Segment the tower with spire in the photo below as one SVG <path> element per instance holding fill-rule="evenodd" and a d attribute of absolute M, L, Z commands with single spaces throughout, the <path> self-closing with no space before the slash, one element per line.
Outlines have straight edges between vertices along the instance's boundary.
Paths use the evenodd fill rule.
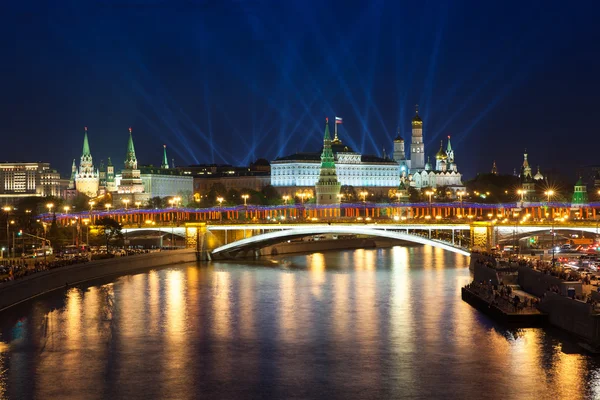
<path fill-rule="evenodd" d="M 75 188 L 75 182 L 77 171 L 76 161 L 74 158 L 72 164 L 72 169 L 69 183 L 68 188 L 70 190 L 74 190 Z"/>
<path fill-rule="evenodd" d="M 122 177 L 117 190 L 119 194 L 139 194 L 144 192 L 144 188 L 136 156 L 132 135 L 132 128 L 129 128 L 129 136 L 126 155 L 124 163 L 124 168 L 122 171 Z"/>
<path fill-rule="evenodd" d="M 163 169 L 169 169 L 169 165 L 167 155 L 166 149 L 166 145 L 163 145 L 163 157 L 161 165 L 162 170 Z"/>
<path fill-rule="evenodd" d="M 416 107 L 416 113 L 412 121 L 412 131 L 411 146 L 410 144 L 411 152 L 410 159 L 411 161 L 410 166 L 411 170 L 415 171 L 419 171 L 424 169 L 425 165 L 425 152 L 423 140 L 423 122 L 421 118 L 418 113 L 418 104 Z"/>
<path fill-rule="evenodd" d="M 87 127 L 85 127 L 84 134 L 84 139 L 82 153 L 80 160 L 80 163 L 78 171 L 75 176 L 75 187 L 77 191 L 91 197 L 95 197 L 98 195 L 99 183 L 99 172 L 94 169 L 92 156 L 90 150 L 87 132 Z"/>
<path fill-rule="evenodd" d="M 114 166 L 112 162 L 110 157 L 109 156 L 107 160 L 106 173 L 106 191 L 110 193 L 117 191 L 117 189 L 115 179 L 115 175 Z"/>
<path fill-rule="evenodd" d="M 326 118 L 323 148 L 321 156 L 321 162 L 319 179 L 315 185 L 316 199 L 317 205 L 332 204 L 339 204 L 340 201 L 339 196 L 341 185 L 337 178 L 334 155 L 331 146 L 332 141 L 330 135 L 328 121 Z"/>
<path fill-rule="evenodd" d="M 491 171 L 491 172 L 493 175 L 497 175 L 497 168 L 495 160 L 493 161 L 493 165 Z"/>

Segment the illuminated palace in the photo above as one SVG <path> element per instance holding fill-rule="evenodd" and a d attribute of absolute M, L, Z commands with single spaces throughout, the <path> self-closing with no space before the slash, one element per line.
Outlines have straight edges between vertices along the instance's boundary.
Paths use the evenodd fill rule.
<path fill-rule="evenodd" d="M 398 188 L 401 182 L 405 186 L 409 185 L 418 189 L 426 187 L 445 187 L 453 191 L 463 190 L 464 186 L 455 161 L 455 156 L 449 137 L 445 151 L 442 144 L 435 156 L 435 165 L 430 164 L 429 158 L 425 163 L 425 148 L 423 140 L 423 122 L 417 111 L 412 121 L 412 134 L 409 159 L 406 157 L 404 141 L 399 134 L 394 141 L 393 158 L 385 155 L 381 157 L 370 155 L 362 155 L 343 143 L 336 132 L 331 144 L 334 157 L 337 179 L 341 185 L 366 188 L 381 192 Z M 295 189 L 312 190 L 320 179 L 322 150 L 317 152 L 302 152 L 279 158 L 271 162 L 271 185 L 292 193 Z"/>

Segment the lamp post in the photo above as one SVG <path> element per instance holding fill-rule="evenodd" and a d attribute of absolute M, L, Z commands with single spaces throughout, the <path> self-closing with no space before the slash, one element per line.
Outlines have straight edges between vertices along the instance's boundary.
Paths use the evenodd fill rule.
<path fill-rule="evenodd" d="M 366 212 L 366 197 L 368 194 L 368 192 L 366 191 L 361 191 L 360 194 L 363 198 L 363 206 L 365 217 L 365 218 L 367 217 Z"/>
<path fill-rule="evenodd" d="M 525 202 L 524 201 L 524 196 L 526 192 L 527 191 L 523 189 L 519 189 L 518 191 L 517 189 L 517 193 L 521 196 L 521 203 Z"/>
<path fill-rule="evenodd" d="M 464 191 L 458 191 L 457 193 L 459 197 L 460 205 L 460 214 L 462 217 L 463 213 L 463 197 L 465 193 Z"/>
<path fill-rule="evenodd" d="M 140 209 L 141 203 L 140 201 L 136 201 L 136 202 L 134 203 L 137 207 L 138 212 Z"/>
<path fill-rule="evenodd" d="M 224 200 L 224 198 L 222 197 L 217 197 L 217 199 L 216 199 L 219 203 L 219 216 L 220 216 L 219 220 L 222 221 L 222 203 Z"/>
<path fill-rule="evenodd" d="M 6 220 L 7 248 L 7 258 L 11 257 L 10 256 L 10 236 L 9 232 L 10 228 L 10 223 L 9 214 L 12 209 L 11 207 L 7 206 L 6 206 L 2 208 L 4 209 L 2 210 L 6 212 Z"/>
<path fill-rule="evenodd" d="M 287 205 L 287 202 L 290 198 L 290 196 L 286 195 L 285 194 L 282 198 L 284 201 L 284 205 L 288 206 Z"/>
<path fill-rule="evenodd" d="M 131 201 L 128 199 L 123 199 L 122 201 L 124 204 L 126 212 L 128 208 L 128 203 Z"/>
<path fill-rule="evenodd" d="M 244 202 L 244 205 L 246 208 L 247 204 L 247 200 L 249 197 L 249 195 L 245 194 L 241 196 L 243 198 Z"/>
<path fill-rule="evenodd" d="M 426 195 L 428 195 L 429 201 L 429 215 L 431 215 L 432 211 L 432 196 L 434 192 L 432 191 L 426 191 Z"/>
<path fill-rule="evenodd" d="M 550 202 L 550 197 L 554 195 L 555 192 L 552 190 L 548 190 L 543 193 L 546 195 L 547 195 L 547 200 L 549 204 Z"/>
<path fill-rule="evenodd" d="M 107 209 L 108 216 L 110 219 L 110 212 L 111 204 L 107 203 L 105 205 L 106 211 Z"/>
<path fill-rule="evenodd" d="M 93 219 L 92 217 L 93 215 L 93 208 L 96 203 L 92 200 L 91 199 L 88 203 L 90 207 L 89 216 L 90 221 L 94 220 Z"/>

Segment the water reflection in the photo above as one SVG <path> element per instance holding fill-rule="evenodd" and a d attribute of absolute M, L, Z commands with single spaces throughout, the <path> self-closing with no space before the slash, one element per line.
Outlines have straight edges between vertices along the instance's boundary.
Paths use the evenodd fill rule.
<path fill-rule="evenodd" d="M 161 269 L 117 279 L 111 283 L 71 289 L 41 297 L 0 320 L 0 398 L 102 398 L 121 399 L 144 398 L 306 398 L 317 397 L 356 398 L 439 397 L 441 389 L 446 398 L 593 398 L 600 395 L 600 369 L 594 358 L 564 349 L 566 343 L 541 329 L 508 330 L 497 325 L 460 300 L 460 287 L 469 281 L 468 258 L 425 246 L 322 253 L 284 257 L 292 262 L 293 268 L 267 267 L 250 263 L 215 263 L 208 266 L 193 265 Z"/>

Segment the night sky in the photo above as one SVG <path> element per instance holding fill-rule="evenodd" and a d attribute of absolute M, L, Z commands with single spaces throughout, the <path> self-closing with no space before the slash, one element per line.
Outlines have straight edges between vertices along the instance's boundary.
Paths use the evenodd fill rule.
<path fill-rule="evenodd" d="M 600 31 L 598 24 L 600 2 L 528 1 L 319 1 L 258 0 L 152 1 L 138 0 L 76 1 L 40 2 L 4 1 L 0 6 L 1 87 L 0 128 L 4 144 L 0 149 L 0 161 L 47 161 L 68 176 L 72 159 L 80 157 L 84 126 L 88 126 L 94 164 L 110 156 L 120 166 L 126 151 L 128 127 L 132 126 L 139 163 L 160 165 L 163 142 L 177 164 L 224 163 L 245 165 L 259 157 L 270 159 L 298 151 L 316 151 L 321 146 L 324 118 L 344 117 L 340 138 L 356 150 L 381 155 L 383 146 L 390 153 L 398 125 L 405 140 L 410 140 L 410 122 L 417 102 L 423 119 L 427 155 L 435 156 L 441 139 L 451 134 L 458 166 L 468 179 L 479 171 L 489 172 L 494 158 L 501 173 L 509 173 L 521 164 L 523 149 L 528 148 L 532 165 L 562 171 L 567 176 L 574 176 L 577 165 L 599 164 L 600 130 Z"/>

